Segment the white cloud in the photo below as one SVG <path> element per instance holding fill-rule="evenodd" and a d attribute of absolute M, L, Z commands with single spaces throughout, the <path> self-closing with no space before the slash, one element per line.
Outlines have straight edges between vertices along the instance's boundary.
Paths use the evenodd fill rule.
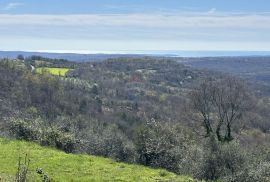
<path fill-rule="evenodd" d="M 113 26 L 126 27 L 130 26 L 139 27 L 146 27 L 169 28 L 183 28 L 187 27 L 210 28 L 231 28 L 229 27 L 238 28 L 270 28 L 270 15 L 221 15 L 223 14 L 215 15 L 211 14 L 177 15 L 148 14 L 133 14 L 105 15 L 94 14 L 76 15 L 35 15 L 31 14 L 27 15 L 20 15 L 0 14 L 0 25 L 42 25 L 65 26 Z"/>
<path fill-rule="evenodd" d="M 10 10 L 16 8 L 20 6 L 23 6 L 25 4 L 21 3 L 13 2 L 15 3 L 10 3 L 6 5 L 3 9 L 4 10 Z"/>
<path fill-rule="evenodd" d="M 166 13 L 130 14 L 84 14 L 62 15 L 14 14 L 0 14 L 0 37 L 2 49 L 13 49 L 44 50 L 48 49 L 57 50 L 61 49 L 66 50 L 122 50 L 126 49 L 133 50 L 175 50 L 179 49 L 186 50 L 228 50 L 232 49 L 239 50 L 269 50 L 270 44 L 270 13 L 266 12 L 262 13 L 253 13 L 247 14 L 239 12 L 229 13 L 213 10 L 203 12 L 164 14 Z"/>

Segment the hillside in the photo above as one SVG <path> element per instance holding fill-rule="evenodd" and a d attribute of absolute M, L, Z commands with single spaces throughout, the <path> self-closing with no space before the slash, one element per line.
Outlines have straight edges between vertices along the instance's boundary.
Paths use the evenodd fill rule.
<path fill-rule="evenodd" d="M 253 91 L 243 80 L 224 73 L 200 70 L 185 66 L 168 58 L 158 59 L 152 57 L 111 59 L 101 62 L 79 63 L 33 56 L 23 60 L 13 60 L 5 59 L 0 62 L 0 138 L 14 138 L 34 142 L 43 146 L 54 147 L 67 153 L 76 153 L 100 156 L 123 162 L 142 165 L 155 168 L 162 168 L 180 175 L 187 175 L 200 180 L 218 180 L 229 181 L 233 178 L 239 181 L 254 182 L 268 180 L 269 163 L 270 117 L 270 99 L 266 96 L 257 96 Z M 79 170 L 83 170 L 85 166 L 77 163 L 71 155 L 61 153 L 68 157 L 62 161 L 61 165 L 77 166 Z M 47 165 L 55 164 L 44 159 L 37 166 L 45 169 Z M 49 168 L 45 171 L 50 175 L 62 172 Z M 79 171 L 73 179 L 83 176 L 84 172 Z M 142 173 L 141 177 L 148 179 L 148 174 Z M 1 155 L 8 155 L 9 148 Z M 61 70 L 65 70 L 64 74 L 59 74 Z M 45 67 L 48 71 L 40 72 Z M 128 174 L 120 174 L 124 177 Z M 17 162 L 13 160 L 12 165 Z M 99 179 L 105 181 L 108 179 Z"/>
<path fill-rule="evenodd" d="M 88 54 L 68 53 L 59 53 L 39 52 L 34 52 L 14 51 L 0 51 L 0 59 L 3 58 L 15 59 L 18 55 L 21 55 L 25 57 L 37 56 L 48 57 L 46 58 L 57 59 L 65 59 L 71 61 L 82 62 L 86 62 L 103 61 L 110 58 L 129 57 L 135 57 L 139 58 L 144 56 L 143 54 L 139 55 L 141 54 L 106 54 L 98 53 Z"/>
<path fill-rule="evenodd" d="M 41 177 L 34 171 L 38 168 L 42 168 L 54 181 L 61 181 L 65 182 L 72 181 L 124 181 L 141 181 L 139 182 L 148 181 L 146 182 L 155 181 L 164 181 L 187 182 L 193 182 L 192 178 L 188 177 L 182 177 L 166 171 L 157 169 L 152 169 L 138 165 L 133 165 L 116 162 L 110 159 L 86 155 L 80 155 L 68 154 L 51 148 L 43 147 L 33 143 L 20 141 L 0 139 L 0 179 L 10 181 L 16 173 L 18 158 L 19 155 L 23 156 L 26 152 L 30 157 L 30 167 L 29 174 L 31 181 L 36 181 Z"/>
<path fill-rule="evenodd" d="M 197 69 L 205 69 L 215 71 L 219 71 L 225 73 L 229 73 L 240 77 L 254 83 L 258 83 L 253 88 L 256 92 L 265 95 L 270 95 L 270 57 L 268 56 L 241 56 L 237 57 L 216 57 L 194 58 L 178 59 L 183 63 Z"/>

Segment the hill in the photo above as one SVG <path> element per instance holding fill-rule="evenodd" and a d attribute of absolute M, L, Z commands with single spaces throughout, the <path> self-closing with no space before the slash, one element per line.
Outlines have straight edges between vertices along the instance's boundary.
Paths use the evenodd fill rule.
<path fill-rule="evenodd" d="M 142 55 L 134 54 L 87 54 L 67 53 L 59 53 L 39 52 L 34 52 L 14 51 L 0 51 L 0 59 L 3 58 L 15 59 L 18 55 L 23 55 L 24 57 L 39 56 L 40 56 L 53 59 L 65 59 L 70 61 L 85 62 L 101 61 L 105 60 L 109 58 L 130 57 L 142 57 L 145 55 L 141 54 Z"/>
<path fill-rule="evenodd" d="M 33 143 L 21 141 L 0 139 L 0 179 L 7 180 L 12 180 L 16 173 L 17 168 L 18 156 L 27 153 L 30 157 L 30 168 L 29 172 L 31 180 L 36 181 L 41 177 L 34 171 L 38 168 L 42 168 L 54 181 L 81 181 L 133 181 L 175 181 L 184 182 L 188 181 L 190 182 L 194 181 L 191 177 L 178 176 L 164 170 L 156 169 L 152 169 L 138 165 L 133 165 L 117 162 L 113 160 L 100 157 L 85 155 L 68 154 L 51 148 L 43 147 Z"/>
<path fill-rule="evenodd" d="M 34 56 L 24 60 L 11 60 L 5 59 L 0 62 L 0 137 L 22 139 L 28 141 L 33 141 L 43 146 L 55 147 L 68 153 L 77 153 L 101 156 L 123 162 L 135 164 L 141 164 L 149 167 L 166 169 L 177 174 L 192 176 L 197 179 L 230 181 L 233 177 L 236 181 L 257 182 L 268 180 L 270 166 L 269 157 L 270 126 L 269 122 L 270 114 L 269 110 L 270 101 L 267 96 L 258 96 L 240 79 L 228 75 L 210 71 L 200 70 L 188 67 L 170 59 L 158 59 L 149 57 L 141 58 L 118 58 L 100 62 L 82 63 L 71 62 Z M 48 152 L 44 152 L 33 160 L 32 164 L 42 168 L 51 176 L 62 173 L 65 169 L 58 171 L 58 162 L 49 161 L 33 163 Z M 85 164 L 78 165 L 76 156 L 64 154 L 67 158 L 60 157 L 61 166 L 74 165 L 70 173 L 78 166 L 79 171 L 74 178 L 84 176 Z M 64 75 L 54 74 L 46 71 L 39 74 L 36 70 L 43 68 L 54 70 L 70 70 Z M 12 154 L 8 148 L 1 156 Z M 103 175 L 99 169 L 94 175 L 98 177 Z M 148 179 L 148 174 L 137 172 Z M 130 169 L 132 174 L 136 175 L 136 169 Z M 125 179 L 128 173 L 119 174 Z M 118 177 L 118 172 L 113 170 L 114 175 Z M 10 166 L 16 163 L 16 157 Z M 105 178 L 99 181 L 109 181 Z M 102 171 L 109 174 L 109 170 Z M 226 113 L 226 119 L 222 113 Z M 51 168 L 45 168 L 53 164 Z M 167 175 L 162 172 L 161 176 Z M 65 173 L 61 177 L 65 178 Z"/>
<path fill-rule="evenodd" d="M 270 81 L 270 56 L 249 56 L 251 57 L 243 56 L 238 57 L 214 57 L 196 58 L 192 58 L 180 59 L 183 63 L 197 69 L 204 69 L 226 73 L 229 73 L 235 75 L 251 82 L 256 83 L 256 85 L 252 88 L 257 92 L 266 95 L 270 95 L 270 89 L 269 91 Z"/>

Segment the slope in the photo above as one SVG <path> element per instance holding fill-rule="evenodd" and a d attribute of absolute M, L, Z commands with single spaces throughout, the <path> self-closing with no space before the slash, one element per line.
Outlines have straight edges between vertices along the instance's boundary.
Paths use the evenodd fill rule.
<path fill-rule="evenodd" d="M 37 168 L 41 168 L 55 181 L 132 181 L 177 181 L 181 182 L 190 181 L 194 181 L 191 177 L 178 176 L 164 170 L 156 169 L 152 169 L 138 165 L 133 165 L 121 163 L 108 159 L 94 156 L 67 154 L 57 150 L 45 147 L 42 147 L 36 144 L 28 142 L 12 140 L 0 139 L 0 178 L 4 181 L 9 181 L 13 180 L 16 173 L 19 154 L 22 158 L 26 153 L 30 158 L 30 169 L 29 174 L 31 181 L 36 181 L 41 177 L 35 172 Z"/>

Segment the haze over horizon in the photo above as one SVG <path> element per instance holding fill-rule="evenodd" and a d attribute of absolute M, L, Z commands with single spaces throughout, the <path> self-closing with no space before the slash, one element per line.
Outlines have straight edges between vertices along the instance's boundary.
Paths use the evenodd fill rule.
<path fill-rule="evenodd" d="M 207 0 L 203 1 L 193 0 L 186 1 L 180 0 L 173 0 L 165 2 L 161 0 L 150 0 L 146 1 L 138 0 L 122 1 L 124 0 L 95 0 L 91 1 L 83 0 L 67 0 L 64 2 L 49 0 L 44 1 L 24 0 L 4 0 L 0 2 L 0 37 L 1 43 L 0 50 L 31 51 L 70 52 L 78 53 L 87 52 L 105 53 L 114 52 L 135 52 L 139 50 L 144 52 L 159 51 L 213 51 L 270 51 L 270 36 L 268 32 L 270 31 L 270 2 L 266 0 L 260 0 L 256 1 L 248 0 L 238 0 L 237 2 L 230 0 L 223 2 L 212 0 Z"/>

